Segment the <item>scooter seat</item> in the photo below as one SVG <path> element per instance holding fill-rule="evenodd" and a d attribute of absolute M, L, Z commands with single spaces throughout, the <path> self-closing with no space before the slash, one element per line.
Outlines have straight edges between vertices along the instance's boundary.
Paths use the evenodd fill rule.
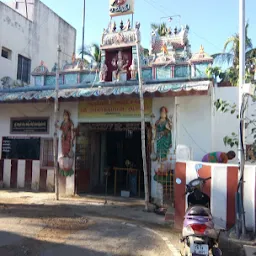
<path fill-rule="evenodd" d="M 200 206 L 193 206 L 187 210 L 186 215 L 189 216 L 195 216 L 210 217 L 211 215 L 210 210 L 208 208 Z"/>

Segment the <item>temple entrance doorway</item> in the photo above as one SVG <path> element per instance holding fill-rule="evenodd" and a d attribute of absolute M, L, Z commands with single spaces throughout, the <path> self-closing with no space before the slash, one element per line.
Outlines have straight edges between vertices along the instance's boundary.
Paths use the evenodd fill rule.
<path fill-rule="evenodd" d="M 80 124 L 79 129 L 80 133 L 77 139 L 76 162 L 76 193 L 90 193 L 104 195 L 104 194 L 117 196 L 124 195 L 132 197 L 144 197 L 144 180 L 141 149 L 141 140 L 140 123 L 92 123 L 88 124 Z M 146 131 L 147 167 L 150 171 L 150 127 L 148 123 Z M 152 180 L 148 177 L 149 182 Z M 148 171 L 149 175 L 152 172 Z M 106 185 L 107 178 L 107 187 Z"/>

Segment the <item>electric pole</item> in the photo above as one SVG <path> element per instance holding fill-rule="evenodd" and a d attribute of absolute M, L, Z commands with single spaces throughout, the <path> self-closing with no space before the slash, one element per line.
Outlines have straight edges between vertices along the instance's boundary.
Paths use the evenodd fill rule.
<path fill-rule="evenodd" d="M 59 83 L 59 77 L 60 57 L 61 49 L 60 45 L 58 45 L 57 50 L 57 58 L 58 60 L 56 70 L 56 82 L 55 91 L 54 110 L 54 138 L 53 145 L 54 159 L 54 163 L 55 183 L 55 199 L 58 200 L 59 200 L 59 187 L 58 168 L 58 115 L 59 109 L 58 105 Z"/>
<path fill-rule="evenodd" d="M 148 211 L 149 209 L 149 193 L 148 178 L 148 174 L 146 158 L 146 152 L 145 133 L 145 120 L 144 105 L 143 88 L 142 73 L 140 55 L 140 32 L 138 28 L 136 28 L 136 46 L 137 56 L 138 72 L 139 86 L 140 104 L 141 124 L 141 145 L 143 165 L 144 180 L 145 200 L 145 210 Z"/>
<path fill-rule="evenodd" d="M 82 61 L 84 57 L 84 41 L 85 27 L 85 0 L 84 0 L 83 13 L 83 21 L 82 36 Z"/>
<path fill-rule="evenodd" d="M 241 221 L 242 236 L 246 236 L 245 221 L 245 216 L 243 202 L 243 198 L 244 166 L 245 162 L 244 155 L 244 147 L 243 149 L 244 141 L 244 110 L 242 109 L 243 101 L 243 88 L 245 81 L 245 0 L 239 0 L 239 90 L 238 94 L 239 94 L 238 102 L 239 116 L 239 142 L 238 146 L 239 174 L 238 188 L 239 199 L 241 202 L 241 206 L 239 207 L 241 216 L 240 222 Z"/>

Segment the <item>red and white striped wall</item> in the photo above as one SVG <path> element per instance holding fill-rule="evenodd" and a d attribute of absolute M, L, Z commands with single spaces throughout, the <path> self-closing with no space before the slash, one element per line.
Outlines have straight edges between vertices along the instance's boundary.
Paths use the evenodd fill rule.
<path fill-rule="evenodd" d="M 211 179 L 204 186 L 204 192 L 210 196 L 211 200 L 211 211 L 213 215 L 215 223 L 218 227 L 225 228 L 231 228 L 235 222 L 235 194 L 237 190 L 238 178 L 238 169 L 237 165 L 221 164 L 214 164 L 189 161 L 184 162 L 177 162 L 175 171 L 176 177 L 182 179 L 182 184 L 175 184 L 175 227 L 180 229 L 182 227 L 183 219 L 187 205 L 186 197 L 184 196 L 185 190 L 185 184 L 198 177 L 195 168 L 197 164 L 202 164 L 203 166 L 199 171 L 199 175 L 204 178 L 211 177 Z M 256 208 L 256 165 L 246 165 L 244 175 L 244 204 L 246 225 L 247 229 L 255 232 Z"/>
<path fill-rule="evenodd" d="M 0 162 L 0 182 L 2 187 L 7 188 L 11 188 L 28 190 L 37 191 L 47 191 L 51 192 L 54 191 L 54 169 L 46 170 L 48 169 L 42 169 L 40 165 L 40 161 L 24 160 L 14 160 L 2 159 Z"/>

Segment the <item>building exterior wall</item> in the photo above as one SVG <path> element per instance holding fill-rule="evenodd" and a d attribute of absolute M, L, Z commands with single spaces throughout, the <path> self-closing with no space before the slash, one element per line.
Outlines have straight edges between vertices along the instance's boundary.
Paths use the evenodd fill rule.
<path fill-rule="evenodd" d="M 200 164 L 202 167 L 199 171 L 200 177 L 204 178 L 211 177 L 211 180 L 207 181 L 202 190 L 210 197 L 211 203 L 211 211 L 213 215 L 215 224 L 218 227 L 223 229 L 230 228 L 235 224 L 235 194 L 237 190 L 238 178 L 238 166 L 230 164 L 214 164 L 188 161 L 176 163 L 176 177 L 182 179 L 182 184 L 175 184 L 175 227 L 181 229 L 187 204 L 186 197 L 184 196 L 186 184 L 187 184 L 194 179 L 197 178 L 196 165 Z M 244 175 L 244 196 L 245 222 L 247 230 L 255 232 L 256 196 L 256 165 L 246 165 Z"/>
<path fill-rule="evenodd" d="M 204 154 L 213 150 L 229 150 L 224 146 L 223 139 L 224 136 L 233 132 L 236 124 L 236 120 L 233 115 L 215 112 L 213 118 L 211 115 L 211 95 L 205 96 L 164 97 L 156 97 L 152 99 L 152 111 L 154 118 L 147 117 L 145 121 L 155 123 L 158 119 L 160 114 L 159 111 L 162 106 L 167 107 L 169 118 L 171 118 L 173 123 L 172 130 L 172 148 L 169 154 L 174 155 L 177 145 L 185 145 L 191 148 L 194 156 L 193 160 L 201 160 Z M 1 120 L 0 125 L 0 145 L 2 145 L 2 136 L 29 136 L 28 134 L 18 135 L 10 135 L 10 118 L 15 117 L 44 117 L 46 116 L 50 118 L 49 129 L 49 134 L 43 135 L 32 134 L 33 137 L 38 136 L 45 138 L 52 138 L 54 133 L 53 116 L 53 103 L 16 103 L 12 104 L 2 104 L 0 111 Z M 121 119 L 117 117 L 92 118 L 79 116 L 79 102 L 60 103 L 60 120 L 62 120 L 62 114 L 65 108 L 71 112 L 71 117 L 75 127 L 80 123 L 101 122 L 140 122 L 140 117 Z M 153 178 L 156 170 L 159 167 L 157 161 L 152 161 L 151 166 L 151 194 L 153 198 L 161 204 L 163 191 L 162 185 L 157 183 Z M 33 161 L 33 179 L 35 183 L 32 188 L 38 188 L 37 182 L 39 176 L 53 184 L 53 169 L 47 170 L 47 175 L 40 174 L 41 170 L 38 166 L 40 166 L 40 161 Z M 62 193 L 73 194 L 75 191 L 75 175 L 67 178 L 63 181 Z M 218 90 L 214 97 L 221 98 L 230 97 L 231 103 L 236 97 L 236 91 L 231 88 L 229 92 L 226 87 L 225 90 Z M 5 186 L 9 186 L 11 160 L 4 160 L 3 172 Z M 18 159 L 18 173 L 21 172 L 17 177 L 19 186 L 24 183 L 23 179 L 24 175 L 24 166 L 31 164 Z M 174 161 L 170 161 L 170 165 L 171 169 L 175 170 L 175 157 Z M 59 140 L 59 156 L 61 153 L 61 145 Z M 220 125 L 225 121 L 229 125 Z M 216 140 L 211 140 L 211 134 L 214 139 Z"/>
<path fill-rule="evenodd" d="M 33 20 L 34 12 L 34 6 L 35 0 L 27 0 L 27 8 L 26 10 L 26 5 L 25 1 L 23 2 L 22 2 L 18 0 L 10 0 L 6 2 L 7 5 L 14 9 L 19 13 L 25 17 L 32 21 Z"/>
<path fill-rule="evenodd" d="M 200 160 L 207 153 L 211 151 L 211 95 L 207 96 L 180 97 L 176 100 L 177 113 L 177 145 L 186 145 L 192 150 L 193 160 Z"/>
<path fill-rule="evenodd" d="M 53 114 L 53 103 L 28 103 L 24 104 L 4 104 L 0 109 L 1 122 L 0 123 L 0 140 L 1 154 L 2 152 L 2 137 L 36 137 L 52 139 L 54 135 Z M 15 159 L 2 159 L 1 156 L 0 167 L 0 183 L 3 187 L 10 188 L 8 187 L 21 189 L 24 188 L 36 191 L 41 190 L 54 191 L 54 172 L 53 168 L 46 168 L 41 165 L 41 160 L 33 160 L 25 159 L 27 160 Z M 10 118 L 19 118 L 28 117 L 49 117 L 49 134 L 10 134 Z M 63 117 L 63 112 L 66 108 L 71 114 L 71 118 L 76 128 L 77 126 L 77 103 L 60 103 L 59 118 L 61 124 Z M 60 178 L 60 187 L 61 193 L 69 195 L 74 195 L 75 187 L 74 175 L 63 179 Z M 58 132 L 59 144 L 59 155 L 61 155 L 61 131 Z"/>
<path fill-rule="evenodd" d="M 218 151 L 227 152 L 233 149 L 237 154 L 237 147 L 230 148 L 230 147 L 224 145 L 223 138 L 228 135 L 230 136 L 233 132 L 237 134 L 239 125 L 236 115 L 229 112 L 225 113 L 216 110 L 214 103 L 218 98 L 228 102 L 232 105 L 237 102 L 238 96 L 238 87 L 221 87 L 219 88 L 215 88 L 208 96 L 176 97 L 174 105 L 167 107 L 171 112 L 174 111 L 173 138 L 175 149 L 177 145 L 184 145 L 190 148 L 192 152 L 192 160 L 200 162 L 204 155 L 210 152 Z M 152 162 L 152 196 L 156 202 L 163 202 L 163 198 L 162 185 L 153 180 L 153 176 L 156 168 L 156 163 Z M 247 116 L 253 119 L 254 109 L 254 103 L 250 100 L 249 100 Z M 253 137 L 250 133 L 252 127 L 249 126 L 246 132 L 246 144 L 253 144 Z M 167 100 L 171 105 L 172 99 L 167 98 L 165 102 L 161 98 L 157 99 L 154 99 L 154 103 L 159 101 L 164 105 Z M 232 163 L 237 163 L 237 157 L 229 162 Z"/>
<path fill-rule="evenodd" d="M 18 56 L 19 54 L 27 58 L 31 59 L 31 72 L 39 65 L 41 61 L 44 61 L 47 66 L 51 69 L 57 61 L 57 45 L 61 45 L 62 51 L 66 54 L 61 54 L 61 64 L 70 60 L 72 55 L 75 51 L 76 35 L 76 31 L 72 26 L 67 23 L 39 0 L 35 0 L 34 5 L 28 5 L 34 7 L 34 14 L 32 20 L 26 18 L 15 10 L 2 2 L 0 2 L 0 50 L 4 47 L 11 50 L 11 58 L 7 59 L 0 56 L 0 64 L 1 68 L 0 73 L 0 78 L 8 76 L 15 80 L 17 79 L 17 72 Z"/>
<path fill-rule="evenodd" d="M 223 151 L 225 152 L 231 149 L 230 147 L 224 145 L 223 138 L 228 135 L 231 136 L 232 131 L 233 132 L 237 134 L 238 132 L 239 123 L 237 117 L 236 118 L 237 113 L 233 114 L 233 115 L 229 113 L 231 112 L 223 113 L 214 109 L 213 114 L 213 132 L 214 134 L 213 139 L 213 143 L 212 147 L 213 151 Z M 215 87 L 214 99 L 212 100 L 216 101 L 217 99 L 221 99 L 225 101 L 226 101 L 232 105 L 238 101 L 238 87 L 217 87 L 216 89 Z M 236 148 L 232 148 L 232 150 L 237 150 Z"/>

